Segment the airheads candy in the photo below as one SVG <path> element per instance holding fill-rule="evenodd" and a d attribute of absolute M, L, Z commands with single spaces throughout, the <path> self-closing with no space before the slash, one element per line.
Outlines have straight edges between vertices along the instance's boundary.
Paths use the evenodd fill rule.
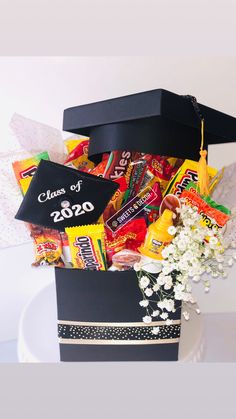
<path fill-rule="evenodd" d="M 185 160 L 181 167 L 179 169 L 176 174 L 167 187 L 164 193 L 164 196 L 168 194 L 173 194 L 179 197 L 186 188 L 191 181 L 197 183 L 198 179 L 197 169 L 199 163 L 191 160 Z M 217 170 L 213 168 L 208 166 L 208 171 L 210 182 L 210 186 L 209 190 L 211 191 L 215 185 L 216 181 L 215 177 L 217 173 Z"/>
<path fill-rule="evenodd" d="M 96 225 L 89 225 L 78 227 L 74 227 L 66 228 L 66 232 L 68 236 L 72 260 L 73 267 L 82 269 L 91 270 L 106 270 L 105 243 L 104 237 L 105 235 L 104 228 L 102 224 L 98 224 Z"/>

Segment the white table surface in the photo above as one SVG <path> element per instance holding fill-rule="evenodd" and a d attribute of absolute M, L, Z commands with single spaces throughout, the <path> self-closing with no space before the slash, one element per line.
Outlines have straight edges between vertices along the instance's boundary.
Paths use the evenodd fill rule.
<path fill-rule="evenodd" d="M 18 343 L 18 357 L 21 362 L 59 362 L 60 358 L 59 353 L 59 347 L 57 337 L 57 318 L 56 297 L 55 282 L 46 287 L 38 293 L 35 296 L 28 304 L 23 311 L 20 321 Z M 179 350 L 179 360 L 184 361 L 199 361 L 203 355 L 204 343 L 203 318 L 193 313 L 192 320 L 187 322 L 183 319 L 182 324 L 181 336 Z"/>

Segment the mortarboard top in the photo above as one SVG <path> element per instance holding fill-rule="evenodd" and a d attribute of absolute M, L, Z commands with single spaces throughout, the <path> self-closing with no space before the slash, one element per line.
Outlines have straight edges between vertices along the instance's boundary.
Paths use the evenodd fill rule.
<path fill-rule="evenodd" d="M 84 105 L 69 108 L 64 111 L 63 129 L 67 131 L 90 137 L 89 157 L 95 160 L 97 155 L 114 150 L 126 150 L 173 156 L 195 160 L 199 160 L 200 136 L 200 121 L 196 114 L 189 98 L 161 89 L 144 92 Z M 203 105 L 198 104 L 205 121 L 205 145 L 236 141 L 236 118 Z"/>

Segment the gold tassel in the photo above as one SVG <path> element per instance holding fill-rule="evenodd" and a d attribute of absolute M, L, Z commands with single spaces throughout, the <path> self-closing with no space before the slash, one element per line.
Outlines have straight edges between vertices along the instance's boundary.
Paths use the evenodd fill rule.
<path fill-rule="evenodd" d="M 209 195 L 209 177 L 207 167 L 206 156 L 207 158 L 207 150 L 203 150 L 204 142 L 204 119 L 202 119 L 201 122 L 201 139 L 200 158 L 198 164 L 198 183 L 199 191 L 201 195 Z"/>

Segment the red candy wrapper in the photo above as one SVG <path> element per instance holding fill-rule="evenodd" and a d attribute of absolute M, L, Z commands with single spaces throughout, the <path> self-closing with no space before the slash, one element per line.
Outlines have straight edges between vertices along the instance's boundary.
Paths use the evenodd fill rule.
<path fill-rule="evenodd" d="M 38 226 L 32 224 L 28 224 L 31 232 L 31 236 L 34 240 L 35 258 L 35 262 L 31 264 L 34 266 L 55 265 L 60 267 L 64 266 L 62 258 L 62 242 L 60 232 L 47 228 L 42 228 Z"/>
<path fill-rule="evenodd" d="M 160 183 L 161 191 L 164 192 L 171 178 L 174 176 L 178 169 L 170 164 L 168 160 L 168 157 L 156 155 L 152 155 L 148 154 L 144 156 L 144 157 L 147 163 L 147 167 Z"/>
<path fill-rule="evenodd" d="M 107 206 L 103 214 L 103 219 L 104 223 L 107 220 L 118 211 L 121 207 L 123 197 L 125 192 L 127 188 L 126 178 L 123 176 L 119 178 L 115 181 L 115 182 L 119 184 L 119 188 L 117 190 L 114 194 Z"/>
<path fill-rule="evenodd" d="M 177 168 L 172 166 L 168 161 L 168 157 L 157 155 L 145 155 L 146 159 L 149 166 L 149 168 L 154 174 L 157 177 L 164 180 L 170 180 L 173 175 L 177 172 Z"/>
<path fill-rule="evenodd" d="M 141 153 L 126 151 L 125 151 L 116 150 L 111 152 L 108 161 L 104 176 L 106 179 L 115 180 L 122 176 L 126 175 L 126 173 L 129 167 L 131 162 L 137 160 L 141 155 Z"/>
<path fill-rule="evenodd" d="M 138 219 L 132 220 L 126 224 L 121 228 L 117 234 L 112 234 L 109 229 L 105 229 L 106 233 L 106 243 L 107 259 L 109 264 L 113 263 L 112 262 L 112 256 L 118 252 L 123 249 L 127 249 L 135 251 L 140 247 L 143 242 L 145 238 L 147 229 L 145 220 L 143 217 Z"/>
<path fill-rule="evenodd" d="M 159 210 L 162 200 L 162 194 L 159 182 L 157 182 L 152 186 L 152 190 L 155 192 L 156 196 L 155 200 L 151 202 L 151 204 L 146 206 L 143 211 L 145 215 L 145 219 L 148 225 L 156 221 L 159 217 Z"/>

